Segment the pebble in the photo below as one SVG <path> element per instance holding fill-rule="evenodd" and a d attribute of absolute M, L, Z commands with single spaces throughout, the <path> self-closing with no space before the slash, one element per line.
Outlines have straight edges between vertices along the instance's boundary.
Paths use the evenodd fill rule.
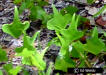
<path fill-rule="evenodd" d="M 88 6 L 86 6 L 85 9 L 88 10 L 91 8 Z"/>
<path fill-rule="evenodd" d="M 21 46 L 22 46 L 22 40 L 13 39 L 12 42 L 14 43 L 12 45 L 16 47 Z"/>
<path fill-rule="evenodd" d="M 103 1 L 106 5 L 106 0 L 104 0 Z"/>
<path fill-rule="evenodd" d="M 74 0 L 81 3 L 87 3 L 87 0 Z"/>
<path fill-rule="evenodd" d="M 62 1 L 60 1 L 56 3 L 55 6 L 58 7 L 65 7 L 66 4 Z"/>
<path fill-rule="evenodd" d="M 95 21 L 93 17 L 90 16 L 86 17 L 90 20 L 90 24 L 93 25 L 95 25 Z"/>
<path fill-rule="evenodd" d="M 21 65 L 21 63 L 22 57 L 18 56 L 18 57 L 13 58 L 12 62 L 14 67 L 20 65 Z"/>
<path fill-rule="evenodd" d="M 99 3 L 99 0 L 96 0 L 95 3 Z"/>
<path fill-rule="evenodd" d="M 91 7 L 90 9 L 89 7 L 88 14 L 93 15 L 97 13 L 98 11 L 99 10 L 95 7 Z"/>

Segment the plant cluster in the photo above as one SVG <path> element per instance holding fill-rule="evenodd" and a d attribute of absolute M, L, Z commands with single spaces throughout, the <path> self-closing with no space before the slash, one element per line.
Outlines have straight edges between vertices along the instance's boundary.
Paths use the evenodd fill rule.
<path fill-rule="evenodd" d="M 85 22 L 89 21 L 89 20 L 79 15 L 75 14 L 78 10 L 76 7 L 70 6 L 69 6 L 65 8 L 60 11 L 57 10 L 53 4 L 52 6 L 53 10 L 53 14 L 48 14 L 43 10 L 43 6 L 47 4 L 47 2 L 43 0 L 14 0 L 14 3 L 17 4 L 21 4 L 20 8 L 19 6 L 19 12 L 18 11 L 18 9 L 15 5 L 14 14 L 14 19 L 12 23 L 10 24 L 4 24 L 2 27 L 3 32 L 7 33 L 8 34 L 17 39 L 22 35 L 23 37 L 23 46 L 19 47 L 18 47 L 14 50 L 16 53 L 15 57 L 16 56 L 21 56 L 22 58 L 22 65 L 17 66 L 14 68 L 11 61 L 11 63 L 4 64 L 2 67 L 8 74 L 9 75 L 17 75 L 20 71 L 24 71 L 24 75 L 29 75 L 27 71 L 24 67 L 24 65 L 26 65 L 33 66 L 37 68 L 39 72 L 39 75 L 50 75 L 53 66 L 55 70 L 60 70 L 66 73 L 68 68 L 73 68 L 77 67 L 78 68 L 83 67 L 83 68 L 87 67 L 92 68 L 92 64 L 88 59 L 88 58 L 87 54 L 89 53 L 93 54 L 97 56 L 101 53 L 104 52 L 106 52 L 106 44 L 102 39 L 98 37 L 98 31 L 97 26 L 88 33 L 90 34 L 86 33 L 87 29 L 88 28 L 81 30 L 77 28 L 82 25 Z M 22 23 L 19 18 L 19 13 L 20 11 L 20 13 L 26 8 L 30 10 L 31 11 L 30 16 L 29 16 L 32 21 L 35 20 L 39 19 L 42 20 L 42 24 L 46 24 L 46 27 L 50 30 L 54 30 L 57 36 L 50 41 L 45 49 L 40 52 L 34 47 L 34 43 L 36 39 L 40 32 L 41 31 L 37 31 L 31 38 L 26 32 L 26 31 L 30 26 L 30 22 L 28 21 L 26 21 Z M 46 63 L 44 59 L 44 56 L 51 44 L 55 44 L 57 46 L 61 47 L 55 62 L 50 64 L 47 71 L 45 73 L 46 67 Z M 0 49 L 0 62 L 7 62 L 8 60 L 7 54 L 6 54 L 5 50 L 2 49 L 2 46 Z M 86 39 L 86 43 L 82 43 L 81 40 L 81 38 L 85 36 L 85 35 L 89 37 L 89 38 Z M 81 64 L 77 64 L 77 62 L 73 59 L 71 58 L 77 58 L 80 63 Z M 0 69 L 0 75 L 2 75 L 2 71 Z M 106 38 L 106 34 L 104 31 L 104 35 Z M 104 9 L 103 7 L 102 11 Z M 95 14 L 98 15 L 98 14 L 99 13 Z M 54 63 L 54 67 L 53 65 Z"/>

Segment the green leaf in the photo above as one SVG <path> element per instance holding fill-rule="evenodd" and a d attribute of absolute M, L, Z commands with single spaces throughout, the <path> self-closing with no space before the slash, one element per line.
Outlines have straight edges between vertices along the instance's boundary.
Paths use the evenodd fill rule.
<path fill-rule="evenodd" d="M 98 37 L 98 32 L 96 26 L 93 31 L 92 36 L 91 38 L 87 40 L 87 44 L 85 46 L 86 51 L 87 51 L 96 55 L 103 51 L 103 50 L 105 46 L 104 42 L 100 39 Z"/>
<path fill-rule="evenodd" d="M 2 71 L 0 69 L 0 75 L 3 75 Z"/>
<path fill-rule="evenodd" d="M 34 37 L 30 37 L 25 34 L 24 35 L 23 41 L 24 39 L 23 44 L 23 46 L 22 47 L 18 47 L 14 50 L 19 53 L 20 52 L 25 48 L 27 48 L 29 50 L 35 50 L 34 47 L 34 41 L 36 40 L 37 36 L 40 32 L 39 31 L 37 32 L 32 36 Z"/>
<path fill-rule="evenodd" d="M 45 53 L 47 48 L 45 48 L 43 52 L 41 54 L 37 52 L 36 54 L 35 52 L 35 56 L 31 56 L 32 64 L 35 66 L 40 70 L 45 70 L 46 66 L 46 64 L 43 59 L 44 55 L 44 53 Z"/>
<path fill-rule="evenodd" d="M 52 19 L 47 22 L 47 27 L 48 29 L 53 30 L 60 31 L 62 29 L 66 28 L 66 27 L 70 20 L 70 16 L 71 15 L 67 14 L 63 16 L 61 15 L 55 7 L 56 6 L 52 5 L 54 15 Z"/>
<path fill-rule="evenodd" d="M 86 56 L 85 49 L 84 44 L 83 44 L 79 41 L 75 42 L 71 45 L 77 50 L 77 51 L 79 55 L 80 62 L 81 62 L 79 66 L 77 67 L 82 67 L 80 66 L 84 67 L 85 65 L 85 64 L 89 67 L 91 67 L 91 65 L 87 59 L 86 58 L 87 54 Z"/>
<path fill-rule="evenodd" d="M 85 58 L 85 54 L 84 53 L 85 49 L 83 44 L 79 41 L 72 43 L 72 45 L 75 49 L 79 56 L 78 55 L 79 58 L 84 60 Z M 73 50 L 74 50 L 74 49 L 73 48 Z"/>
<path fill-rule="evenodd" d="M 30 74 L 27 69 L 23 69 L 23 75 L 30 75 Z"/>
<path fill-rule="evenodd" d="M 16 52 L 18 53 L 17 56 L 22 56 L 23 57 L 22 62 L 24 64 L 28 65 L 35 66 L 40 70 L 44 70 L 46 68 L 46 64 L 43 60 L 44 55 L 48 48 L 48 47 L 45 48 L 42 52 L 42 53 L 37 52 L 36 48 L 34 46 L 34 42 L 37 36 L 40 32 L 39 31 L 35 33 L 33 37 L 31 37 L 27 36 L 24 32 L 24 37 L 23 41 L 24 39 L 23 46 L 19 48 L 16 48 Z"/>
<path fill-rule="evenodd" d="M 73 47 L 71 52 L 70 53 L 71 57 L 78 58 L 80 57 L 80 55 L 77 50 Z"/>
<path fill-rule="evenodd" d="M 3 50 L 0 48 L 0 60 L 1 62 L 6 61 L 8 60 L 7 53 Z"/>
<path fill-rule="evenodd" d="M 21 53 L 18 53 L 17 56 L 22 56 L 24 58 L 22 60 L 23 64 L 31 65 L 35 66 L 40 70 L 44 70 L 46 68 L 46 64 L 43 60 L 44 54 L 46 52 L 47 48 L 45 48 L 41 54 L 38 52 L 37 52 L 36 48 L 35 51 L 30 51 L 26 48 L 24 48 Z"/>
<path fill-rule="evenodd" d="M 15 5 L 14 18 L 13 23 L 9 24 L 4 24 L 2 27 L 3 32 L 7 33 L 14 37 L 15 38 L 17 38 L 24 32 L 29 28 L 29 23 L 30 22 L 26 21 L 23 23 L 21 23 L 21 22 L 18 15 L 18 10 L 16 6 Z"/>
<path fill-rule="evenodd" d="M 65 72 L 67 72 L 67 69 L 70 68 L 74 68 L 75 66 L 75 62 L 73 62 L 72 58 L 71 60 L 67 53 L 65 56 L 61 56 L 61 52 L 60 55 L 58 55 L 57 59 L 56 57 L 55 68 L 57 70 L 61 70 Z"/>
<path fill-rule="evenodd" d="M 5 69 L 8 74 L 9 75 L 11 75 L 9 71 L 10 70 L 14 67 L 13 66 L 10 62 L 10 64 L 7 64 L 3 65 L 3 69 Z"/>
<path fill-rule="evenodd" d="M 18 66 L 17 67 L 9 70 L 9 72 L 13 75 L 17 75 L 20 71 L 22 68 L 23 67 Z"/>
<path fill-rule="evenodd" d="M 65 55 L 67 50 L 68 50 L 69 46 L 69 44 L 78 39 L 82 37 L 83 36 L 83 32 L 77 30 L 78 21 L 79 17 L 77 17 L 76 21 L 75 18 L 75 13 L 72 18 L 71 25 L 67 28 L 69 29 L 62 29 L 60 33 L 61 33 L 62 36 L 61 37 L 58 33 L 57 36 L 58 36 L 60 40 L 62 45 L 61 48 L 61 52 L 64 56 Z"/>
<path fill-rule="evenodd" d="M 66 39 L 70 42 L 71 42 L 80 38 L 83 36 L 83 32 L 77 30 L 78 21 L 79 17 L 77 17 L 76 21 L 75 18 L 75 13 L 72 18 L 72 20 L 70 26 L 69 25 L 68 29 L 65 29 L 61 30 L 61 33 L 64 39 L 66 40 Z"/>
<path fill-rule="evenodd" d="M 22 2 L 21 6 L 19 8 L 19 13 L 21 14 L 26 8 L 26 3 L 24 2 Z"/>
<path fill-rule="evenodd" d="M 77 53 L 78 52 L 84 53 L 84 45 L 79 41 L 72 43 L 72 45 L 75 49 L 76 51 L 77 49 Z"/>
<path fill-rule="evenodd" d="M 33 7 L 34 5 L 35 7 L 34 2 L 34 0 L 24 0 L 21 2 L 21 6 L 19 8 L 19 12 L 22 13 L 25 9 L 29 9 Z"/>
<path fill-rule="evenodd" d="M 31 20 L 35 20 L 39 19 L 43 21 L 42 22 L 44 25 L 48 20 L 50 18 L 50 14 L 49 16 L 40 6 L 32 6 L 34 7 L 30 8 L 31 14 L 30 13 L 30 18 Z"/>
<path fill-rule="evenodd" d="M 36 51 L 28 51 L 27 48 L 24 48 L 22 52 L 17 54 L 17 56 L 28 57 L 29 57 Z"/>
<path fill-rule="evenodd" d="M 65 8 L 63 9 L 67 11 L 67 14 L 68 12 L 71 16 L 72 15 L 78 11 L 78 8 L 74 6 L 68 6 Z"/>
<path fill-rule="evenodd" d="M 43 18 L 43 15 L 45 15 L 45 13 L 43 9 L 41 7 L 37 6 L 34 6 L 30 9 L 31 13 L 30 17 L 32 20 L 41 19 Z"/>

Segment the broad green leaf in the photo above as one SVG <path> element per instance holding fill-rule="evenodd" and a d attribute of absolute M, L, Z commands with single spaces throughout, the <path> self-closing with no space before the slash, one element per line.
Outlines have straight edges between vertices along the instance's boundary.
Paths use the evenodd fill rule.
<path fill-rule="evenodd" d="M 23 23 L 21 22 L 19 18 L 18 11 L 17 7 L 15 6 L 14 14 L 14 18 L 13 23 L 9 24 L 4 24 L 2 27 L 3 32 L 7 33 L 14 37 L 14 38 L 18 38 L 21 34 L 27 30 L 29 26 L 29 22 L 27 21 L 26 21 Z"/>
<path fill-rule="evenodd" d="M 85 64 L 89 67 L 91 67 L 91 63 L 90 65 L 88 60 L 87 62 L 86 56 L 84 44 L 83 44 L 79 41 L 75 42 L 71 45 L 77 50 L 77 51 L 79 55 L 80 62 L 81 62 L 79 66 L 77 67 L 82 67 L 80 66 L 84 67 L 85 65 Z"/>
<path fill-rule="evenodd" d="M 21 2 L 21 6 L 19 8 L 19 12 L 22 13 L 25 9 L 29 9 L 34 6 L 34 0 L 24 0 Z"/>
<path fill-rule="evenodd" d="M 32 36 L 34 37 L 30 37 L 25 34 L 24 33 L 23 42 L 23 46 L 22 47 L 18 47 L 14 50 L 17 52 L 21 52 L 24 48 L 27 48 L 29 50 L 35 50 L 34 47 L 34 41 L 36 40 L 37 36 L 40 32 L 39 31 L 37 32 Z"/>
<path fill-rule="evenodd" d="M 79 41 L 72 43 L 72 45 L 77 51 L 78 52 L 84 53 L 84 45 Z"/>
<path fill-rule="evenodd" d="M 46 64 L 44 60 L 43 61 L 44 55 L 46 52 L 48 48 L 47 46 L 41 53 L 35 52 L 35 56 L 33 56 L 35 57 L 31 56 L 32 62 L 33 65 L 38 67 L 39 70 L 44 70 L 46 68 Z"/>
<path fill-rule="evenodd" d="M 71 42 L 80 38 L 83 36 L 83 32 L 77 30 L 78 21 L 79 17 L 77 17 L 76 21 L 75 18 L 75 13 L 72 18 L 71 24 L 70 25 L 68 29 L 65 29 L 61 30 L 61 33 L 64 39 L 69 41 L 70 44 Z"/>
<path fill-rule="evenodd" d="M 5 51 L 0 48 L 0 60 L 1 62 L 9 60 L 8 59 L 7 55 L 6 51 Z"/>
<path fill-rule="evenodd" d="M 38 52 L 37 52 L 36 48 L 35 51 L 30 51 L 26 48 L 24 48 L 21 53 L 18 53 L 17 56 L 22 56 L 24 58 L 22 60 L 23 64 L 31 65 L 35 66 L 40 70 L 44 70 L 46 68 L 46 64 L 43 60 L 44 54 L 46 52 L 47 48 L 45 48 L 43 52 L 41 54 Z"/>
<path fill-rule="evenodd" d="M 57 37 L 58 36 L 60 40 L 62 45 L 61 48 L 61 52 L 63 55 L 66 54 L 67 49 L 68 51 L 69 44 L 78 39 L 82 37 L 83 36 L 83 32 L 77 30 L 78 21 L 79 17 L 77 17 L 76 21 L 75 18 L 75 13 L 72 18 L 70 26 L 69 25 L 68 29 L 62 29 L 60 33 L 63 35 L 61 36 L 60 37 L 58 33 Z"/>
<path fill-rule="evenodd" d="M 68 6 L 65 8 L 63 9 L 67 11 L 67 13 L 68 13 L 72 15 L 78 11 L 78 8 L 74 6 Z"/>
<path fill-rule="evenodd" d="M 3 75 L 2 71 L 0 69 L 0 75 Z"/>
<path fill-rule="evenodd" d="M 34 6 L 30 9 L 31 13 L 30 17 L 32 20 L 41 19 L 42 21 L 43 15 L 45 15 L 45 13 L 43 9 L 41 7 L 37 6 Z"/>
<path fill-rule="evenodd" d="M 37 37 L 40 32 L 39 31 L 37 32 L 32 36 L 34 37 L 30 37 L 26 35 L 24 35 L 23 41 L 24 39 L 23 46 L 25 48 L 29 48 L 27 49 L 32 50 L 34 46 L 34 43 Z"/>
<path fill-rule="evenodd" d="M 81 57 L 80 56 L 77 50 L 73 47 L 71 52 L 70 53 L 71 57 L 77 58 Z"/>
<path fill-rule="evenodd" d="M 106 13 L 106 6 L 105 4 L 103 8 L 102 6 L 102 9 L 96 13 L 93 17 L 95 17 L 101 14 L 101 12 L 102 14 L 104 10 Z"/>
<path fill-rule="evenodd" d="M 87 44 L 85 46 L 86 51 L 87 51 L 96 55 L 103 51 L 103 50 L 105 46 L 104 42 L 100 39 L 98 37 L 98 32 L 96 26 L 93 31 L 92 36 L 91 38 L 87 40 Z"/>
<path fill-rule="evenodd" d="M 30 75 L 30 74 L 27 69 L 24 68 L 23 71 L 23 75 Z"/>
<path fill-rule="evenodd" d="M 37 54 L 36 52 L 35 57 L 32 56 L 31 58 L 32 62 L 32 64 L 38 68 L 40 70 L 45 70 L 46 66 L 46 63 L 45 63 L 40 55 L 41 54 Z"/>
<path fill-rule="evenodd" d="M 17 67 L 9 70 L 9 72 L 13 75 L 17 75 L 20 71 L 22 68 L 23 67 L 18 66 Z"/>
<path fill-rule="evenodd" d="M 48 48 L 48 47 L 45 48 L 42 52 L 42 53 L 37 52 L 36 48 L 34 46 L 34 42 L 36 38 L 39 33 L 40 32 L 35 33 L 33 37 L 30 37 L 25 34 L 24 33 L 24 37 L 23 41 L 24 39 L 23 46 L 19 48 L 16 48 L 16 52 L 18 52 L 17 56 L 22 56 L 23 57 L 22 62 L 24 64 L 28 65 L 35 66 L 40 70 L 44 70 L 46 68 L 46 64 L 43 60 L 44 55 Z"/>
<path fill-rule="evenodd" d="M 3 66 L 3 67 L 7 72 L 11 69 L 13 68 L 12 64 L 6 64 L 4 65 Z"/>
<path fill-rule="evenodd" d="M 60 55 L 62 54 L 58 55 L 57 59 L 56 57 L 55 68 L 57 70 L 61 70 L 65 72 L 67 72 L 67 69 L 70 68 L 74 68 L 75 66 L 75 62 L 72 61 L 74 60 L 70 59 L 70 56 L 69 58 L 68 54 L 64 56 L 62 56 Z"/>
<path fill-rule="evenodd" d="M 32 63 L 30 55 L 29 57 L 24 57 L 23 55 L 22 64 L 29 65 L 33 66 L 32 65 Z"/>
<path fill-rule="evenodd" d="M 61 15 L 55 7 L 56 6 L 52 5 L 54 15 L 52 19 L 47 22 L 47 27 L 48 29 L 53 30 L 60 31 L 62 29 L 66 28 L 66 27 L 70 20 L 70 16 L 71 15 L 67 14 L 63 16 Z"/>
<path fill-rule="evenodd" d="M 11 75 L 9 71 L 9 69 L 10 71 L 13 67 L 12 63 L 8 64 L 3 65 L 3 69 L 7 71 L 6 72 L 9 74 L 7 75 Z"/>
<path fill-rule="evenodd" d="M 24 2 L 22 2 L 20 7 L 19 10 L 20 15 L 26 8 L 26 3 Z"/>
<path fill-rule="evenodd" d="M 85 58 L 84 50 L 85 52 L 84 45 L 79 41 L 72 43 L 72 46 L 76 49 L 72 49 L 77 51 L 75 52 L 77 52 L 79 56 L 78 55 L 79 58 L 84 60 Z"/>
<path fill-rule="evenodd" d="M 45 24 L 48 20 L 50 18 L 50 14 L 49 16 L 40 6 L 32 6 L 34 7 L 30 8 L 31 13 L 30 16 L 31 20 L 35 20 L 38 19 L 42 20 L 42 23 Z"/>
<path fill-rule="evenodd" d="M 28 57 L 29 57 L 36 51 L 28 51 L 27 48 L 24 48 L 22 52 L 17 54 L 17 56 Z"/>

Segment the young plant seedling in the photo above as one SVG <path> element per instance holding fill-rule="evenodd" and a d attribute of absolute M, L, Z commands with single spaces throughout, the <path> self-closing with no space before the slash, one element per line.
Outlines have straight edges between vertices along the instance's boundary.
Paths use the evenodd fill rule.
<path fill-rule="evenodd" d="M 27 21 L 26 21 L 23 23 L 21 22 L 19 18 L 18 11 L 17 7 L 15 6 L 14 14 L 14 18 L 13 23 L 9 24 L 4 24 L 2 27 L 3 32 L 4 32 L 14 37 L 15 38 L 20 38 L 18 37 L 24 33 L 22 32 L 25 32 L 29 27 L 30 23 Z"/>

